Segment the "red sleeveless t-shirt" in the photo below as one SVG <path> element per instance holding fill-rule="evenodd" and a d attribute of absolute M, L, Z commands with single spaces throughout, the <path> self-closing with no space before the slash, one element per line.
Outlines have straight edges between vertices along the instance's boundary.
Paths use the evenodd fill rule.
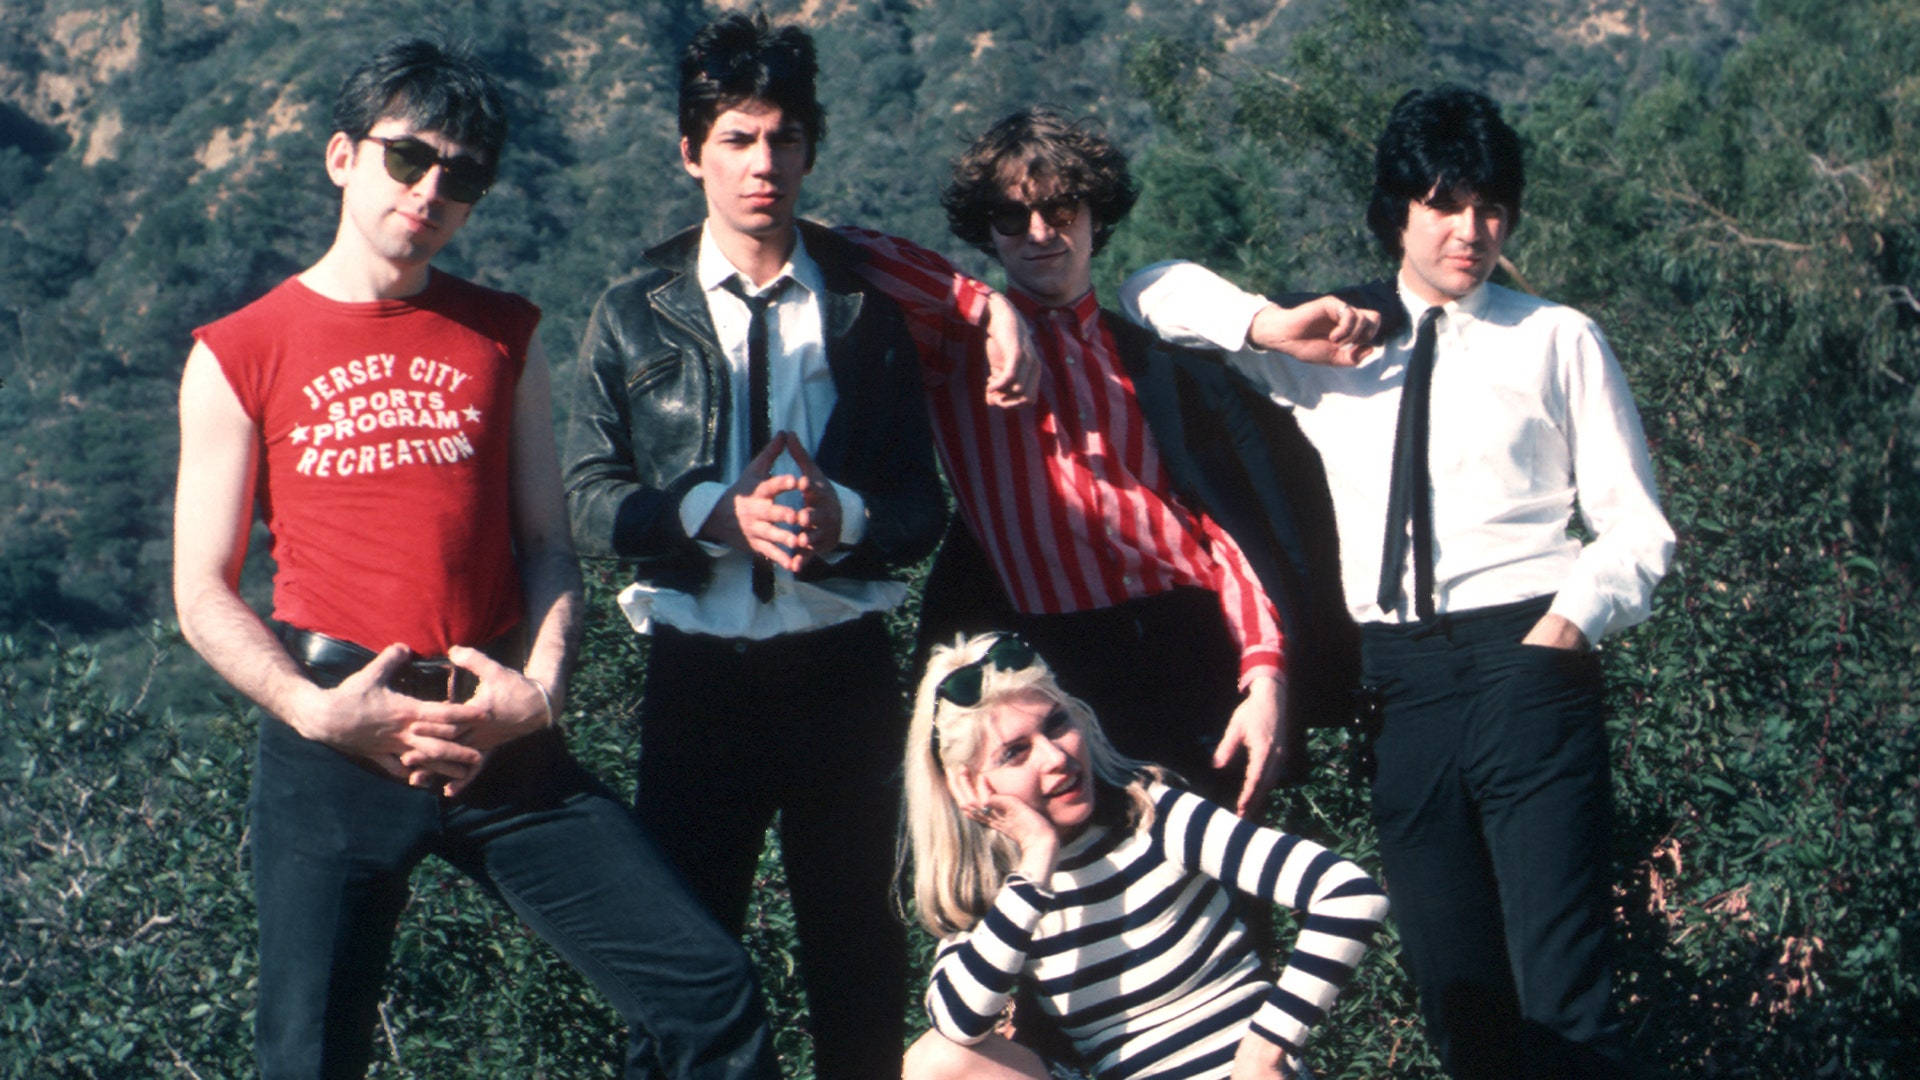
<path fill-rule="evenodd" d="M 512 629 L 522 617 L 522 585 L 511 553 L 510 462 L 513 396 L 540 310 L 526 299 L 434 271 L 422 293 L 402 299 L 350 304 L 329 300 L 291 278 L 248 307 L 193 332 L 212 352 L 260 435 L 257 496 L 272 537 L 275 618 L 377 650 L 398 641 L 422 656 L 442 655 L 454 644 L 481 645 Z"/>

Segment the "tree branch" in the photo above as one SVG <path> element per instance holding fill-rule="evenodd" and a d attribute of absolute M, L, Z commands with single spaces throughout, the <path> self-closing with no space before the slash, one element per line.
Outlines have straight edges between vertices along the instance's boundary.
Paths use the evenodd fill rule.
<path fill-rule="evenodd" d="M 1504 253 L 1498 257 L 1498 264 L 1509 276 L 1514 284 L 1522 291 L 1538 297 L 1538 292 Z"/>
<path fill-rule="evenodd" d="M 1740 229 L 1736 219 L 1699 197 L 1670 189 L 1655 189 L 1655 194 L 1702 210 L 1739 242 L 1749 246 L 1765 246 L 1793 252 L 1808 252 L 1814 250 L 1812 245 L 1777 238 L 1749 236 Z"/>

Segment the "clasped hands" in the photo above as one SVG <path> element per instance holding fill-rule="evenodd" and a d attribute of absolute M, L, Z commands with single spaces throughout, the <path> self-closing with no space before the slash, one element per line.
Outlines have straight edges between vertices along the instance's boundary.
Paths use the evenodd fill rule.
<path fill-rule="evenodd" d="M 697 538 L 768 559 L 774 565 L 796 573 L 812 560 L 830 553 L 839 546 L 844 525 L 842 505 L 831 480 L 816 466 L 799 438 L 789 431 L 781 431 L 751 460 L 715 506 L 699 530 Z M 771 471 L 782 451 L 790 454 L 799 470 L 797 474 Z M 780 496 L 797 491 L 802 505 L 796 508 L 779 501 Z"/>
<path fill-rule="evenodd" d="M 369 762 L 393 778 L 451 797 L 460 793 L 478 776 L 494 749 L 516 738 L 542 730 L 554 722 L 549 695 L 540 684 L 472 647 L 455 646 L 447 653 L 452 665 L 473 675 L 478 685 L 472 697 L 461 703 L 423 701 L 392 690 L 389 682 L 413 656 L 406 646 L 397 643 L 387 647 L 366 666 L 329 690 L 315 686 L 286 720 L 302 735 Z"/>

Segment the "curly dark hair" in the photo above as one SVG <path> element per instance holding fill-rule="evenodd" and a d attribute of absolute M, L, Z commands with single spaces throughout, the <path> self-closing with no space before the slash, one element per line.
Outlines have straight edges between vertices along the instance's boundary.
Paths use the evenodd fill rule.
<path fill-rule="evenodd" d="M 1389 256 L 1397 260 L 1403 256 L 1402 238 L 1411 201 L 1424 201 L 1437 190 L 1443 195 L 1471 192 L 1485 202 L 1506 209 L 1510 228 L 1518 225 L 1525 181 L 1522 148 L 1518 133 L 1503 120 L 1498 105 L 1482 93 L 1456 85 L 1444 85 L 1428 91 L 1410 91 L 1395 104 L 1376 148 L 1374 185 L 1367 213 L 1367 224 Z"/>
<path fill-rule="evenodd" d="M 1052 186 L 1054 195 L 1084 199 L 1093 214 L 1092 253 L 1098 253 L 1138 198 L 1138 187 L 1128 171 L 1128 157 L 1086 120 L 1077 120 L 1049 107 L 1034 107 L 1011 114 L 980 135 L 954 163 L 952 179 L 942 197 L 951 231 L 960 239 L 990 255 L 995 254 L 989 221 L 994 210 L 1006 202 L 1006 189 L 1025 181 Z"/>
<path fill-rule="evenodd" d="M 404 36 L 387 40 L 347 76 L 338 92 L 331 113 L 332 128 L 357 141 L 365 138 L 374 125 L 385 119 L 405 120 L 419 130 L 436 132 L 464 146 L 490 168 L 498 163 L 509 130 L 504 97 L 500 84 L 468 48 L 422 37 Z"/>
<path fill-rule="evenodd" d="M 678 126 L 694 161 L 698 161 L 701 146 L 720 114 L 752 100 L 778 106 L 785 119 L 799 122 L 807 136 L 807 166 L 812 166 L 817 145 L 826 135 L 825 111 L 816 98 L 817 59 L 812 37 L 795 25 L 774 29 L 763 10 L 757 9 L 753 15 L 732 14 L 703 25 L 683 51 L 679 69 Z"/>

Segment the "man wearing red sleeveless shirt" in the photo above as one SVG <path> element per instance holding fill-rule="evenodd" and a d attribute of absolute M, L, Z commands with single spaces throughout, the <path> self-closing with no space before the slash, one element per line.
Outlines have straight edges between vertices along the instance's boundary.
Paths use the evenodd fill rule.
<path fill-rule="evenodd" d="M 349 75 L 335 104 L 325 167 L 343 197 L 337 237 L 320 261 L 239 312 L 200 328 L 182 378 L 174 592 L 184 635 L 219 674 L 263 708 L 250 826 L 261 948 L 256 1043 L 263 1077 L 360 1077 L 369 1063 L 382 977 L 411 870 L 428 853 L 440 855 L 498 895 L 608 995 L 632 1030 L 624 1075 L 761 1078 L 777 1074 L 746 955 L 706 917 L 623 806 L 569 756 L 556 723 L 578 627 L 579 581 L 558 486 L 545 360 L 533 335 L 540 313 L 531 303 L 429 268 L 490 185 L 507 130 L 499 86 L 471 57 L 420 39 L 395 39 Z M 237 587 L 257 500 L 268 526 L 277 567 L 272 627 L 242 602 Z"/>

